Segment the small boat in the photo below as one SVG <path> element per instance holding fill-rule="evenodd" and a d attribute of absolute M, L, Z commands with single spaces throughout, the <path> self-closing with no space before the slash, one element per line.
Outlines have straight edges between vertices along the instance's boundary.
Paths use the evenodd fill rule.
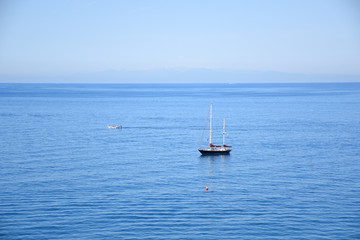
<path fill-rule="evenodd" d="M 221 145 L 213 145 L 212 142 L 212 104 L 210 104 L 210 112 L 209 110 L 210 116 L 210 136 L 209 141 L 210 143 L 209 148 L 200 148 L 202 140 L 201 138 L 199 149 L 198 147 L 199 152 L 203 155 L 221 155 L 230 154 L 232 146 L 229 146 L 225 144 L 225 137 L 226 133 L 225 128 L 225 120 L 224 118 L 223 125 L 223 144 Z M 204 131 L 202 135 L 203 137 L 204 133 Z M 205 127 L 204 130 L 205 132 Z"/>
<path fill-rule="evenodd" d="M 109 124 L 108 128 L 111 129 L 122 129 L 122 126 L 121 125 L 115 126 L 110 126 Z"/>

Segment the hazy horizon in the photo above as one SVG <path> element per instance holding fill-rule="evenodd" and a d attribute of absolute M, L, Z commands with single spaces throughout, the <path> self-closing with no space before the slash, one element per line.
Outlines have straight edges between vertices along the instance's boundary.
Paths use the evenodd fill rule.
<path fill-rule="evenodd" d="M 145 70 L 137 71 L 135 70 L 121 71 L 112 70 L 88 73 L 62 74 L 55 74 L 51 75 L 47 74 L 42 75 L 38 74 L 30 75 L 26 74 L 22 75 L 0 75 L 0 82 L 5 83 L 122 83 L 126 84 L 133 83 L 217 83 L 267 83 L 335 83 L 360 82 L 360 75 L 323 74 L 302 74 L 268 71 L 255 71 L 212 69 L 159 69 L 155 70 Z"/>

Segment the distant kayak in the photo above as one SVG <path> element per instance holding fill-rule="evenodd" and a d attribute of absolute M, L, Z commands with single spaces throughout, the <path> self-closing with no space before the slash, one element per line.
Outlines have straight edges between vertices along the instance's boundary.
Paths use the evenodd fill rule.
<path fill-rule="evenodd" d="M 120 129 L 123 127 L 120 125 L 118 126 L 108 126 L 109 129 Z"/>

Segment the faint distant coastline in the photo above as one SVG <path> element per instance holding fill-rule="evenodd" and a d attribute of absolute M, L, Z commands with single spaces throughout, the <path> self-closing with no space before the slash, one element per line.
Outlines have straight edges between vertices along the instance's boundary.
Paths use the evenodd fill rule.
<path fill-rule="evenodd" d="M 257 71 L 235 70 L 224 70 L 204 69 L 169 69 L 147 70 L 125 70 L 117 71 L 113 70 L 90 73 L 46 75 L 8 75 L 0 74 L 0 83 L 300 83 L 319 82 L 360 82 L 360 75 L 323 74 L 308 74 L 290 73 L 270 71 Z"/>

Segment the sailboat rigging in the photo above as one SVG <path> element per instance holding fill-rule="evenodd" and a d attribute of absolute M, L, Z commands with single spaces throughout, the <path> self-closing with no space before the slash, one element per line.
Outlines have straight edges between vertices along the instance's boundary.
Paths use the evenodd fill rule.
<path fill-rule="evenodd" d="M 213 145 L 212 142 L 212 104 L 210 104 L 210 130 L 209 135 L 210 133 L 209 139 L 210 145 L 209 143 L 209 148 L 203 149 L 205 148 L 200 148 L 202 139 L 201 138 L 199 149 L 198 149 L 201 154 L 204 155 L 214 155 L 225 154 L 229 154 L 232 149 L 231 150 L 231 146 L 226 145 L 225 142 L 225 137 L 226 133 L 225 128 L 225 120 L 224 118 L 223 125 L 223 144 L 221 145 Z M 205 132 L 205 127 L 204 130 Z M 203 133 L 202 136 L 204 133 L 203 131 Z"/>

